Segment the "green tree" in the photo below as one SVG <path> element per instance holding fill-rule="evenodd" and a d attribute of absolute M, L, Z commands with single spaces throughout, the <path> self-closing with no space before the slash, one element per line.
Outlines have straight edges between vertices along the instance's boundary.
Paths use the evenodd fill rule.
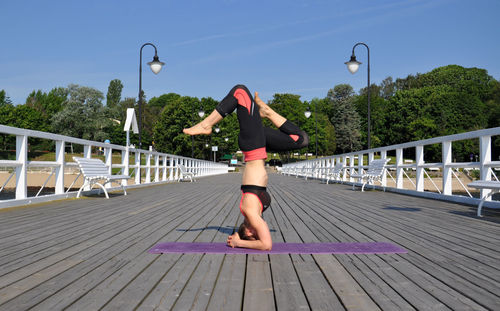
<path fill-rule="evenodd" d="M 58 133 L 69 136 L 97 141 L 102 141 L 109 138 L 108 132 L 112 127 L 112 122 L 107 116 L 107 112 L 101 101 L 104 99 L 103 93 L 93 88 L 80 86 L 72 84 L 68 86 L 69 98 L 63 109 L 52 117 L 52 128 Z"/>
<path fill-rule="evenodd" d="M 388 96 L 386 92 L 390 93 L 393 89 L 390 85 L 392 78 L 387 78 L 382 82 L 381 86 L 371 85 L 370 111 L 371 127 L 371 148 L 382 146 L 385 138 L 385 131 L 384 124 L 386 101 L 381 95 Z M 360 95 L 353 97 L 354 104 L 360 117 L 361 140 L 363 148 L 367 148 L 368 116 L 367 118 L 368 110 L 367 88 L 360 89 Z"/>
<path fill-rule="evenodd" d="M 108 109 L 108 113 L 111 118 L 116 119 L 120 118 L 121 114 L 120 107 L 119 103 L 121 102 L 121 95 L 123 87 L 122 83 L 119 79 L 115 79 L 110 81 L 108 88 L 108 91 L 106 97 L 106 106 Z"/>
<path fill-rule="evenodd" d="M 59 87 L 53 89 L 48 93 L 43 92 L 40 90 L 31 92 L 27 98 L 25 105 L 32 108 L 40 113 L 40 117 L 43 119 L 43 123 L 45 123 L 50 126 L 48 126 L 48 132 L 53 130 L 50 125 L 51 123 L 51 119 L 54 115 L 62 110 L 64 105 L 67 100 L 68 94 L 68 89 Z"/>
<path fill-rule="evenodd" d="M 361 143 L 360 118 L 354 104 L 354 92 L 352 87 L 347 84 L 339 84 L 329 91 L 327 97 L 332 107 L 332 116 L 330 120 L 335 128 L 336 134 L 337 153 L 344 153 L 359 150 L 361 147 Z"/>
<path fill-rule="evenodd" d="M 389 76 L 382 81 L 380 85 L 380 92 L 379 96 L 387 100 L 393 96 L 395 92 L 395 88 L 396 88 L 395 84 L 393 81 L 392 77 Z"/>
<path fill-rule="evenodd" d="M 477 97 L 471 94 L 458 91 L 453 87 L 445 85 L 439 85 L 412 89 L 404 91 L 399 91 L 387 103 L 386 125 L 385 127 L 387 143 L 394 144 L 459 133 L 484 128 L 488 121 L 488 116 L 485 112 L 485 104 Z M 463 157 L 470 153 L 457 145 L 454 149 L 454 154 L 458 157 Z M 428 155 L 432 156 L 432 151 Z"/>
<path fill-rule="evenodd" d="M 309 153 L 316 153 L 316 117 L 317 119 L 317 133 L 318 155 L 329 155 L 333 154 L 336 148 L 336 132 L 334 127 L 330 121 L 329 115 L 331 115 L 332 106 L 328 104 L 328 100 L 315 98 L 309 103 L 309 108 L 312 113 L 310 118 L 306 119 L 305 124 L 301 128 L 307 132 L 309 136 L 309 145 L 307 149 Z"/>
<path fill-rule="evenodd" d="M 117 106 L 118 104 L 121 100 L 121 95 L 123 87 L 121 80 L 117 79 L 113 79 L 115 80 L 111 80 L 108 87 L 108 91 L 106 97 L 106 105 L 111 108 Z"/>
<path fill-rule="evenodd" d="M 192 140 L 189 136 L 182 133 L 183 128 L 193 125 L 192 118 L 190 118 L 192 106 L 199 107 L 200 103 L 198 98 L 194 97 L 182 96 L 165 106 L 153 128 L 153 136 L 155 149 L 159 151 L 178 155 L 191 156 L 191 144 Z"/>
<path fill-rule="evenodd" d="M 7 95 L 5 91 L 6 90 L 0 90 L 0 106 L 8 105 L 12 105 L 12 101 L 10 99 Z"/>

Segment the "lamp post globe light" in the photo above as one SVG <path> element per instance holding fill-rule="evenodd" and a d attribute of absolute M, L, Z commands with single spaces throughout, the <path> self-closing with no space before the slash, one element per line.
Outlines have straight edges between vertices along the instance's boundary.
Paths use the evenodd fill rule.
<path fill-rule="evenodd" d="M 153 47 L 155 51 L 155 54 L 152 61 L 147 63 L 151 69 L 154 74 L 158 74 L 162 68 L 165 63 L 161 62 L 157 54 L 157 50 L 156 46 L 151 43 L 146 43 L 141 46 L 140 51 L 139 77 L 139 97 L 138 101 L 139 117 L 139 148 L 143 147 L 142 146 L 141 134 L 142 132 L 142 99 L 143 95 L 142 88 L 142 51 L 145 46 L 149 45 Z"/>
<path fill-rule="evenodd" d="M 198 112 L 199 117 L 202 118 L 203 118 L 204 114 L 205 114 L 204 110 L 200 107 L 200 110 Z"/>
<path fill-rule="evenodd" d="M 368 52 L 367 56 L 368 60 L 367 65 L 367 89 L 368 93 L 367 100 L 367 145 L 367 149 L 371 149 L 371 118 L 370 97 L 371 93 L 370 86 L 370 51 L 368 45 L 362 42 L 359 42 L 353 46 L 352 51 L 351 59 L 347 62 L 345 62 L 349 71 L 353 74 L 357 72 L 361 63 L 361 62 L 357 61 L 354 51 L 358 45 L 362 45 L 366 47 Z"/>

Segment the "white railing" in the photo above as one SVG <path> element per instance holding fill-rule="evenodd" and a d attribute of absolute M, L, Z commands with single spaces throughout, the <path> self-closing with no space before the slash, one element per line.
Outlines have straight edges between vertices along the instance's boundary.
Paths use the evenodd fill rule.
<path fill-rule="evenodd" d="M 366 157 L 368 164 L 376 157 L 393 159 L 387 166 L 387 173 L 382 180 L 380 186 L 392 191 L 438 199 L 443 199 L 461 203 L 476 204 L 480 199 L 473 198 L 465 184 L 458 178 L 457 171 L 479 170 L 479 180 L 499 180 L 497 175 L 500 168 L 500 161 L 492 160 L 492 136 L 500 136 L 500 127 L 487 129 L 440 137 L 384 147 L 325 157 L 292 163 L 284 164 L 282 170 L 282 174 L 320 179 L 327 179 L 327 174 L 332 170 L 336 163 L 343 162 L 343 173 L 339 180 L 346 183 L 357 183 L 357 179 L 350 177 L 350 175 L 367 169 L 368 165 L 363 163 Z M 479 143 L 479 159 L 474 162 L 453 162 L 452 142 L 477 139 Z M 424 158 L 424 147 L 437 144 L 441 145 L 442 157 L 441 162 L 435 163 L 427 163 Z M 416 156 L 412 159 L 402 158 L 405 150 L 414 149 L 412 153 Z M 485 206 L 497 207 L 500 202 L 486 202 Z M 492 190 L 481 190 L 480 197 L 487 195 Z M 466 192 L 468 196 L 453 194 L 453 191 L 460 192 Z M 411 177 L 407 174 L 410 170 L 415 177 Z M 453 187 L 453 176 L 457 185 Z M 424 184 L 428 181 L 427 188 Z M 443 179 L 436 183 L 437 179 Z"/>
<path fill-rule="evenodd" d="M 111 174 L 113 168 L 119 168 L 124 175 L 135 174 L 134 185 L 128 185 L 128 180 L 123 180 L 123 186 L 133 187 L 173 181 L 183 177 L 178 167 L 180 163 L 198 177 L 228 173 L 228 165 L 214 162 L 190 158 L 118 145 L 80 139 L 61 135 L 0 125 L 0 134 L 15 135 L 16 141 L 15 160 L 0 159 L 0 168 L 8 171 L 9 176 L 0 189 L 0 193 L 10 180 L 15 176 L 15 199 L 0 201 L 0 208 L 15 206 L 76 196 L 76 191 L 70 192 L 71 186 L 65 191 L 65 168 L 78 168 L 76 162 L 65 162 L 66 146 L 70 144 L 83 145 L 83 157 L 92 158 L 92 148 L 101 148 L 104 154 L 105 162 Z M 36 196 L 28 197 L 28 169 L 49 168 L 51 172 L 44 184 L 39 186 L 43 188 L 51 177 L 55 175 L 55 194 L 39 196 L 41 189 Z M 55 161 L 29 161 L 28 156 L 28 138 L 39 138 L 55 142 Z M 112 162 L 113 151 L 121 152 L 121 162 L 117 164 Z M 132 155 L 134 160 L 130 161 Z"/>

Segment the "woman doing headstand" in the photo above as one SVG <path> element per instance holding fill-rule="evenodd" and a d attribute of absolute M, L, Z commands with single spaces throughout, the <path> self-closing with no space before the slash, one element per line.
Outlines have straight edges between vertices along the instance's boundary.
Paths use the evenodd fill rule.
<path fill-rule="evenodd" d="M 262 101 L 255 91 L 255 101 L 245 85 L 235 85 L 209 116 L 193 127 L 183 130 L 184 133 L 189 135 L 210 134 L 214 125 L 236 109 L 240 128 L 238 140 L 239 146 L 243 153 L 246 164 L 242 179 L 240 209 L 245 219 L 238 231 L 228 237 L 227 242 L 229 246 L 266 250 L 270 250 L 272 246 L 271 234 L 267 224 L 262 217 L 262 212 L 269 207 L 271 199 L 266 190 L 268 178 L 265 168 L 265 161 L 268 151 L 285 151 L 302 148 L 308 145 L 309 140 L 308 135 L 294 124 L 277 113 Z M 262 117 L 269 119 L 279 130 L 273 129 L 262 126 Z"/>

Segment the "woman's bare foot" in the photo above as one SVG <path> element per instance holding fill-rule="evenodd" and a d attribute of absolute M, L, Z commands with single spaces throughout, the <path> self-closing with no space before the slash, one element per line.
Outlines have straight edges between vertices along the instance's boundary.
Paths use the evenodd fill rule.
<path fill-rule="evenodd" d="M 204 122 L 200 122 L 192 127 L 183 129 L 183 133 L 187 134 L 188 135 L 210 135 L 212 131 L 212 126 L 207 126 L 202 123 Z"/>
<path fill-rule="evenodd" d="M 268 118 L 271 113 L 272 113 L 272 109 L 265 103 L 262 101 L 258 95 L 258 92 L 255 92 L 254 95 L 254 99 L 255 103 L 259 106 L 260 116 L 263 118 Z"/>
<path fill-rule="evenodd" d="M 183 133 L 187 134 L 188 135 L 210 135 L 212 132 L 212 126 L 222 120 L 222 116 L 216 111 L 218 110 L 213 110 L 211 114 L 203 120 L 197 124 L 192 127 L 183 129 Z"/>
<path fill-rule="evenodd" d="M 285 121 L 286 123 L 286 119 L 277 113 L 270 107 L 265 103 L 258 97 L 258 92 L 255 92 L 254 96 L 254 100 L 257 105 L 259 106 L 259 110 L 261 118 L 266 118 L 272 122 L 275 126 L 279 128 Z"/>

